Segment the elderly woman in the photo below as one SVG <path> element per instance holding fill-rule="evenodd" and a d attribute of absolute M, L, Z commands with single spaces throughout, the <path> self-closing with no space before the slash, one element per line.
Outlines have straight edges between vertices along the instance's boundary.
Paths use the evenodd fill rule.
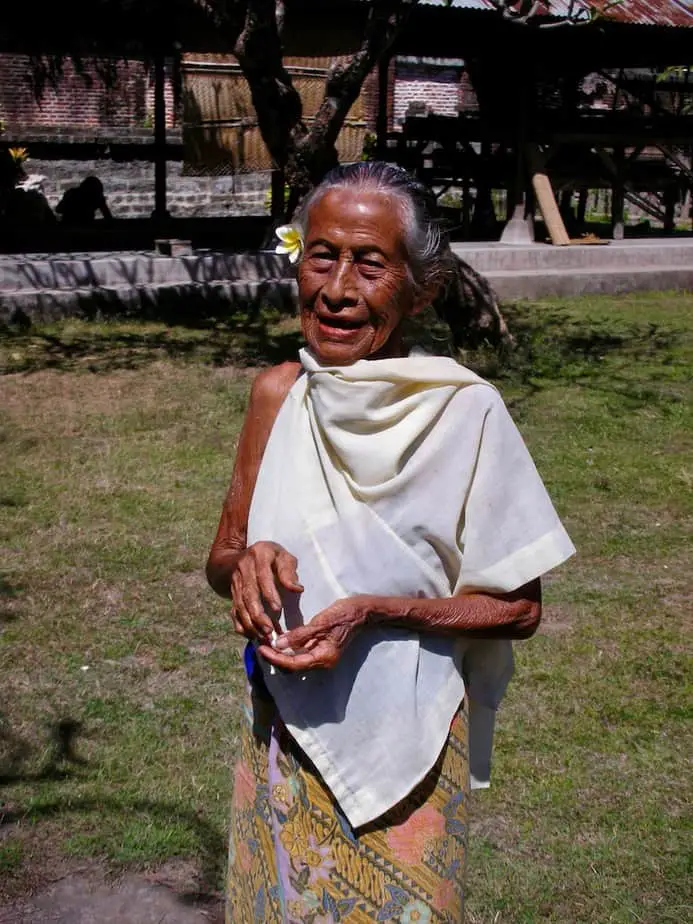
<path fill-rule="evenodd" d="M 249 640 L 246 656 L 251 692 L 236 770 L 231 830 L 227 915 L 233 922 L 459 922 L 462 918 L 469 760 L 467 746 L 469 709 L 482 747 L 490 742 L 486 719 L 498 704 L 512 669 L 510 640 L 531 636 L 540 619 L 540 576 L 574 552 L 526 449 L 496 389 L 452 359 L 405 347 L 404 323 L 428 305 L 448 279 L 451 258 L 427 191 L 398 167 L 374 163 L 338 168 L 310 195 L 296 228 L 302 244 L 298 281 L 302 330 L 306 343 L 298 359 L 264 371 L 255 379 L 230 487 L 208 564 L 208 580 L 219 594 L 232 597 L 234 629 Z"/>

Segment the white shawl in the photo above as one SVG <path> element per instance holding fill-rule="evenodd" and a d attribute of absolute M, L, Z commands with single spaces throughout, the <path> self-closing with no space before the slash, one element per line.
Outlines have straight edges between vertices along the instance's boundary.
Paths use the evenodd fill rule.
<path fill-rule="evenodd" d="M 286 629 L 305 623 L 337 599 L 361 593 L 409 597 L 446 597 L 463 590 L 511 591 L 564 561 L 575 550 L 559 521 L 523 442 L 495 388 L 451 359 L 418 353 L 405 358 L 360 361 L 348 367 L 323 367 L 304 349 L 300 356 L 305 372 L 294 384 L 273 426 L 260 469 L 249 516 L 248 544 L 265 539 L 278 542 L 296 557 L 304 594 L 284 593 L 281 620 Z M 291 734 L 319 771 L 354 828 L 375 819 L 407 795 L 435 764 L 465 691 L 493 716 L 512 672 L 511 644 L 506 641 L 480 641 L 413 632 L 384 625 L 360 631 L 334 669 L 308 672 L 305 676 L 270 671 L 261 658 L 266 683 Z M 490 749 L 489 729 L 479 728 L 482 737 Z M 476 762 L 488 765 L 489 753 Z"/>

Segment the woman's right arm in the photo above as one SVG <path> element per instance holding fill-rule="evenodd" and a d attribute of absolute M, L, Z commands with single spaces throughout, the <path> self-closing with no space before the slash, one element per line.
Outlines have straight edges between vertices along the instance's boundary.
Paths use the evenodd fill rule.
<path fill-rule="evenodd" d="M 209 583 L 217 593 L 234 600 L 234 621 L 236 630 L 253 639 L 268 638 L 275 626 L 263 607 L 263 596 L 271 608 L 279 610 L 281 605 L 276 585 L 277 581 L 288 589 L 302 591 L 296 573 L 296 560 L 277 543 L 259 542 L 247 548 L 247 531 L 250 506 L 260 465 L 269 436 L 281 406 L 296 378 L 300 367 L 297 363 L 287 363 L 260 372 L 253 384 L 249 404 L 240 438 L 230 487 L 224 503 L 216 536 L 209 555 L 206 571 Z"/>

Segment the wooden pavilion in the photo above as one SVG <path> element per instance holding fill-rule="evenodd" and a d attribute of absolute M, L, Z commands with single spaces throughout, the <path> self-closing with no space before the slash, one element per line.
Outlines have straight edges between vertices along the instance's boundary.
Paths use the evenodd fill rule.
<path fill-rule="evenodd" d="M 610 188 L 613 237 L 623 237 L 626 200 L 673 230 L 675 204 L 693 189 L 693 76 L 689 69 L 693 21 L 693 1 L 684 0 L 624 0 L 610 9 L 607 17 L 586 25 L 562 25 L 544 13 L 525 26 L 501 18 L 488 0 L 453 0 L 451 9 L 441 0 L 424 0 L 394 48 L 393 54 L 456 55 L 464 59 L 478 99 L 478 109 L 461 111 L 457 117 L 432 116 L 407 118 L 402 133 L 388 133 L 384 104 L 379 117 L 379 151 L 403 163 L 441 191 L 454 185 L 463 188 L 461 222 L 466 231 L 472 227 L 472 196 L 498 188 L 508 190 L 508 223 L 501 239 L 516 242 L 532 240 L 531 218 L 536 197 L 554 243 L 569 243 L 554 193 L 566 207 L 574 190 L 578 193 L 577 226 L 583 222 L 587 189 Z M 380 70 L 381 100 L 385 98 L 388 75 L 386 61 Z M 567 12 L 568 3 L 561 0 L 550 5 L 557 14 Z M 589 92 L 597 83 L 602 92 Z"/>

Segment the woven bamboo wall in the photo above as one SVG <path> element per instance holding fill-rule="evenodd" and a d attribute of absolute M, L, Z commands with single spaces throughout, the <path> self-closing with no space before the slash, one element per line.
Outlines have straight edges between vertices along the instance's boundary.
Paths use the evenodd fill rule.
<path fill-rule="evenodd" d="M 267 170 L 272 168 L 272 159 L 260 135 L 248 85 L 233 57 L 210 54 L 190 54 L 185 57 L 183 64 L 183 125 L 186 162 L 193 168 L 216 173 Z M 335 59 L 331 57 L 286 57 L 285 65 L 302 100 L 305 121 L 309 126 L 323 98 L 325 78 Z M 362 151 L 367 125 L 363 98 L 359 97 L 350 111 L 338 139 L 337 145 L 340 161 L 358 161 Z"/>

